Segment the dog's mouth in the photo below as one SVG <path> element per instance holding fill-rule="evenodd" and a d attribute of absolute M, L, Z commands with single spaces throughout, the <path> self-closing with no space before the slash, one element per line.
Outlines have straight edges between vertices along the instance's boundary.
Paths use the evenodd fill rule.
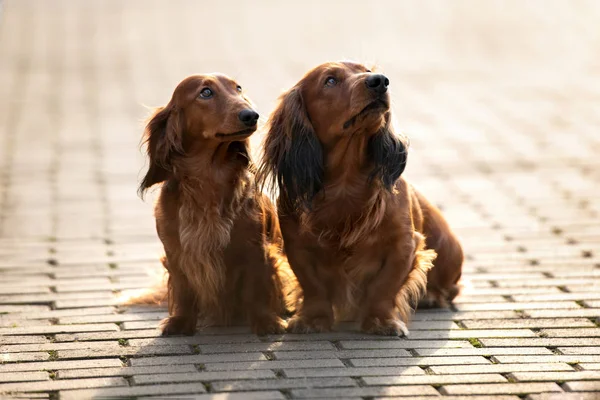
<path fill-rule="evenodd" d="M 357 120 L 359 118 L 365 115 L 375 111 L 380 111 L 385 110 L 386 112 L 389 108 L 389 100 L 385 98 L 377 98 L 366 106 L 357 114 L 344 123 L 343 128 L 346 129 L 353 125 Z"/>
<path fill-rule="evenodd" d="M 219 138 L 227 139 L 232 140 L 238 140 L 246 138 L 250 136 L 256 131 L 257 127 L 255 125 L 254 127 L 232 133 L 217 133 L 215 136 Z"/>

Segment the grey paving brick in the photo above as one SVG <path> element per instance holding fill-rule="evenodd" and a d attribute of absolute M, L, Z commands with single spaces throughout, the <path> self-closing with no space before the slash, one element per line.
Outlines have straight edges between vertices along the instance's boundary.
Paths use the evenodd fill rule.
<path fill-rule="evenodd" d="M 600 338 L 600 328 L 587 328 L 583 329 L 542 329 L 540 333 L 544 336 L 551 337 L 581 337 L 590 338 L 588 337 Z"/>
<path fill-rule="evenodd" d="M 128 384 L 125 379 L 118 377 L 113 377 L 109 378 L 77 379 L 42 381 L 18 383 L 0 384 L 0 393 L 13 392 L 44 392 L 71 389 L 93 388 L 110 387 L 114 386 L 117 387 L 127 386 Z"/>
<path fill-rule="evenodd" d="M 596 380 L 594 381 L 572 381 L 564 383 L 563 386 L 567 391 L 576 392 L 595 392 L 600 395 L 600 380 Z"/>
<path fill-rule="evenodd" d="M 310 378 L 288 379 L 272 379 L 248 381 L 213 382 L 211 385 L 215 391 L 234 391 L 284 389 L 315 388 L 323 387 L 327 388 L 332 387 L 352 387 L 357 386 L 356 382 L 352 379 L 347 377 L 338 377 L 336 378 L 330 377 L 328 378 Z"/>
<path fill-rule="evenodd" d="M 600 347 L 562 347 L 557 349 L 563 354 L 571 355 L 575 354 L 586 355 L 600 355 Z"/>
<path fill-rule="evenodd" d="M 597 290 L 593 291 L 583 292 L 579 291 L 575 293 L 566 293 L 548 294 L 520 295 L 516 295 L 512 296 L 514 300 L 518 302 L 539 301 L 555 301 L 578 300 L 585 300 L 600 299 L 600 294 Z M 597 285 L 600 286 L 600 283 Z"/>
<path fill-rule="evenodd" d="M 467 341 L 457 340 L 414 340 L 400 339 L 398 340 L 379 340 L 375 341 L 371 340 L 353 341 L 341 341 L 340 346 L 345 349 L 406 349 L 429 348 L 470 348 L 474 347 Z"/>
<path fill-rule="evenodd" d="M 548 310 L 528 310 L 524 311 L 525 315 L 532 318 L 546 318 L 550 317 L 561 318 L 576 318 L 597 317 L 600 313 L 600 308 L 590 309 L 580 308 L 578 309 Z"/>
<path fill-rule="evenodd" d="M 539 372 L 542 371 L 574 371 L 574 368 L 565 363 L 541 363 L 519 364 L 511 364 L 506 363 L 502 364 L 470 365 L 442 366 L 431 366 L 430 369 L 437 374 L 464 374 L 491 373 L 507 373 L 523 371 Z"/>
<path fill-rule="evenodd" d="M 322 351 L 275 351 L 273 353 L 278 360 L 309 359 L 340 358 L 340 359 L 355 358 L 387 357 L 409 357 L 411 354 L 405 350 L 399 349 L 394 349 L 374 350 L 344 350 L 334 351 L 330 350 Z"/>
<path fill-rule="evenodd" d="M 370 377 L 363 377 L 362 379 L 366 385 L 415 385 L 424 384 L 431 385 L 452 384 L 471 383 L 469 384 L 492 383 L 500 383 L 509 382 L 502 375 L 496 374 L 464 374 L 460 375 L 426 375 L 404 376 Z"/>
<path fill-rule="evenodd" d="M 186 400 L 284 400 L 285 396 L 281 392 L 275 391 L 254 391 L 252 392 L 220 393 L 202 394 L 184 394 Z M 169 399 L 176 400 L 180 400 L 181 396 L 164 396 L 156 397 L 153 396 L 149 397 L 138 397 L 139 400 L 144 399 L 159 399 L 164 400 Z"/>
<path fill-rule="evenodd" d="M 118 359 L 97 359 L 93 360 L 58 361 L 38 362 L 8 364 L 0 365 L 0 373 L 7 372 L 33 371 L 46 370 L 54 370 L 71 369 L 88 368 L 111 367 L 122 367 L 122 362 Z"/>
<path fill-rule="evenodd" d="M 441 397 L 423 396 L 410 396 L 410 400 L 431 400 L 435 399 L 446 400 L 519 400 L 520 397 L 513 395 L 489 395 L 481 396 L 476 395 L 472 396 L 445 396 Z M 376 397 L 372 400 L 387 400 L 397 398 L 407 398 L 405 397 L 395 396 L 389 397 Z"/>
<path fill-rule="evenodd" d="M 321 360 L 295 360 L 273 361 L 238 362 L 232 363 L 206 363 L 204 368 L 208 371 L 228 371 L 252 369 L 284 369 L 307 368 L 340 367 L 344 367 L 344 364 L 340 360 L 332 359 L 323 359 Z"/>
<path fill-rule="evenodd" d="M 568 301 L 564 301 L 562 302 L 524 302 L 492 303 L 470 304 L 460 304 L 455 307 L 460 311 L 476 311 L 497 310 L 495 311 L 504 310 L 528 310 L 535 309 L 539 310 L 544 309 L 577 309 L 581 307 L 576 302 Z"/>
<path fill-rule="evenodd" d="M 491 363 L 485 358 L 480 356 L 465 356 L 461 357 L 415 357 L 393 358 L 372 358 L 350 359 L 351 364 L 356 367 L 367 367 L 372 366 L 376 367 L 393 366 L 402 366 L 417 365 L 421 366 L 446 365 L 477 364 L 487 364 Z"/>
<path fill-rule="evenodd" d="M 551 392 L 562 392 L 562 390 L 557 384 L 548 382 L 549 383 L 514 383 L 492 384 L 467 385 L 463 384 L 451 385 L 445 385 L 440 390 L 443 395 L 460 395 L 483 394 L 525 394 Z"/>
<path fill-rule="evenodd" d="M 561 318 L 547 319 L 518 319 L 500 320 L 496 319 L 490 320 L 471 320 L 462 322 L 467 329 L 498 329 L 521 328 L 542 328 L 565 327 L 571 328 L 582 327 L 596 327 L 590 320 L 583 318 Z"/>
<path fill-rule="evenodd" d="M 459 321 L 477 319 L 499 319 L 522 318 L 519 314 L 514 311 L 510 310 L 508 311 L 470 311 L 456 312 L 446 311 L 442 312 L 422 311 L 418 311 L 412 318 L 413 321 L 438 321 L 461 320 Z"/>
<path fill-rule="evenodd" d="M 0 352 L 7 353 L 23 352 L 46 351 L 63 350 L 86 349 L 117 349 L 120 347 L 118 341 L 104 341 L 100 342 L 77 342 L 55 343 L 51 342 L 38 344 L 5 345 L 0 345 Z"/>
<path fill-rule="evenodd" d="M 334 346 L 330 342 L 322 341 L 315 342 L 283 342 L 261 343 L 224 344 L 204 345 L 199 346 L 201 352 L 205 354 L 220 353 L 246 352 L 267 351 L 276 351 L 280 352 L 289 351 L 309 351 L 330 350 L 334 350 Z"/>
<path fill-rule="evenodd" d="M 277 377 L 271 370 L 257 370 L 239 371 L 199 372 L 195 370 L 184 373 L 160 373 L 137 375 L 133 376 L 133 382 L 137 385 L 164 383 L 187 382 L 235 380 L 244 379 L 272 379 Z M 171 366 L 168 370 L 171 371 Z M 164 366 L 162 372 L 164 372 Z"/>
<path fill-rule="evenodd" d="M 563 362 L 567 363 L 594 362 L 598 360 L 598 356 L 582 355 L 540 355 L 508 356 L 499 355 L 492 358 L 501 363 L 559 363 Z"/>
<path fill-rule="evenodd" d="M 134 347 L 123 347 L 91 348 L 83 350 L 59 350 L 57 354 L 60 359 L 95 358 L 114 357 L 128 356 L 141 357 L 152 355 L 178 354 L 183 355 L 192 354 L 193 352 L 189 346 L 179 345 L 173 346 L 156 346 Z"/>
<path fill-rule="evenodd" d="M 424 375 L 425 371 L 421 368 L 417 366 L 409 366 L 407 367 L 361 367 L 331 368 L 313 368 L 285 369 L 283 370 L 286 377 L 292 378 L 307 377 L 334 377 L 347 376 L 351 377 L 366 376 L 386 376 L 390 375 L 394 376 L 401 375 Z"/>
<path fill-rule="evenodd" d="M 25 362 L 30 361 L 43 361 L 49 359 L 49 353 L 45 352 L 28 352 L 26 353 L 4 353 L 0 355 L 0 360 L 3 363 Z"/>
<path fill-rule="evenodd" d="M 509 375 L 516 380 L 522 382 L 549 381 L 553 382 L 587 380 L 600 380 L 600 371 L 575 371 L 571 372 L 516 372 Z"/>
<path fill-rule="evenodd" d="M 578 365 L 585 370 L 600 370 L 600 362 L 598 363 L 579 363 Z"/>
<path fill-rule="evenodd" d="M 332 389 L 334 388 L 312 389 L 295 389 L 290 391 L 295 398 L 316 398 L 320 397 L 327 398 L 347 398 L 353 396 L 361 397 L 382 396 L 411 396 L 420 395 L 439 396 L 439 394 L 432 386 L 413 385 L 415 386 L 394 386 L 372 387 L 342 388 Z"/>
<path fill-rule="evenodd" d="M 237 363 L 243 361 L 258 361 L 267 360 L 265 356 L 261 353 L 242 353 L 238 354 L 234 353 L 226 353 L 222 354 L 198 355 L 171 356 L 161 357 L 152 357 L 138 358 L 130 360 L 132 366 L 162 365 L 183 364 L 193 364 L 227 362 Z"/>
<path fill-rule="evenodd" d="M 483 338 L 479 340 L 484 346 L 495 347 L 507 346 L 516 347 L 534 346 L 555 347 L 580 346 L 600 346 L 600 338 L 538 338 L 516 339 L 499 339 Z"/>
<path fill-rule="evenodd" d="M 8 372 L 0 374 L 0 383 L 20 382 L 39 381 L 44 381 L 49 380 L 49 376 L 48 372 L 42 371 L 36 371 L 34 372 L 18 372 L 12 373 Z"/>
<path fill-rule="evenodd" d="M 549 355 L 554 354 L 546 348 L 542 347 L 484 347 L 482 348 L 461 348 L 457 349 L 453 348 L 425 349 L 415 349 L 414 351 L 420 356 L 468 356 L 479 355 L 483 356 L 498 355 L 521 355 L 530 354 Z"/>
<path fill-rule="evenodd" d="M 105 388 L 93 390 L 75 390 L 61 391 L 60 396 L 61 400 L 77 400 L 85 398 L 96 397 L 103 398 L 120 398 L 125 397 L 175 395 L 182 394 L 206 393 L 203 383 L 186 383 L 184 384 L 156 385 L 151 385 L 132 387 L 109 388 Z"/>
<path fill-rule="evenodd" d="M 129 339 L 131 338 L 155 338 L 161 335 L 159 330 L 142 330 L 140 331 L 129 331 L 107 332 L 87 332 L 67 334 L 57 334 L 54 339 L 58 342 L 84 341 L 103 340 Z"/>
<path fill-rule="evenodd" d="M 528 329 L 490 329 L 486 330 L 482 329 L 472 329 L 466 330 L 433 331 L 417 331 L 411 332 L 410 337 L 412 340 L 419 339 L 433 340 L 440 339 L 465 339 L 469 338 L 504 337 L 533 337 L 537 336 L 534 332 Z"/>
<path fill-rule="evenodd" d="M 117 325 L 113 324 L 87 324 L 85 325 L 58 325 L 42 326 L 6 328 L 0 328 L 0 335 L 27 335 L 52 334 L 72 332 L 88 332 L 111 331 L 116 331 L 119 329 Z"/>
<path fill-rule="evenodd" d="M 162 320 L 168 316 L 168 313 L 160 312 L 152 313 L 119 314 L 107 315 L 97 315 L 64 317 L 59 319 L 59 324 L 72 324 L 105 323 L 109 322 L 114 323 L 118 323 L 128 321 Z"/>
<path fill-rule="evenodd" d="M 119 367 L 72 369 L 66 369 L 58 372 L 58 377 L 61 379 L 86 378 L 97 377 L 122 376 L 129 376 L 155 374 L 164 373 L 165 367 L 161 365 L 159 366 L 135 367 Z M 178 375 L 186 375 L 184 373 L 197 372 L 196 367 L 192 364 L 185 364 L 181 365 L 169 365 L 168 370 L 169 374 Z"/>
<path fill-rule="evenodd" d="M 582 392 L 578 393 L 545 393 L 526 396 L 526 400 L 597 400 L 597 393 L 587 393 Z"/>

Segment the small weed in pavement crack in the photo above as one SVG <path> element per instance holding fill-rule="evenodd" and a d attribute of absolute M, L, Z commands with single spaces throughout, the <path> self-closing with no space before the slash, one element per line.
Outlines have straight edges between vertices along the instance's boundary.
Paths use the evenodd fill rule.
<path fill-rule="evenodd" d="M 480 339 L 474 338 L 468 338 L 469 343 L 474 346 L 474 347 L 479 348 L 483 347 L 483 344 L 478 340 Z"/>
<path fill-rule="evenodd" d="M 48 350 L 49 357 L 48 361 L 54 361 L 58 360 L 58 352 L 55 350 L 50 350 L 49 352 Z"/>
<path fill-rule="evenodd" d="M 121 338 L 119 339 L 118 340 L 119 345 L 125 347 L 129 346 L 128 340 L 126 339 Z"/>

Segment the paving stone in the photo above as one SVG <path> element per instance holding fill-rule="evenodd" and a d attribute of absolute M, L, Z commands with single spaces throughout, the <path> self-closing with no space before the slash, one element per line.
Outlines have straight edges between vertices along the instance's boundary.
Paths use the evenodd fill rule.
<path fill-rule="evenodd" d="M 340 346 L 345 349 L 407 349 L 430 348 L 438 348 L 442 347 L 453 348 L 474 348 L 468 341 L 456 340 L 413 340 L 401 339 L 399 340 L 382 340 L 374 341 L 370 340 L 354 341 L 341 341 Z"/>
<path fill-rule="evenodd" d="M 455 307 L 460 311 L 470 311 L 503 310 L 525 310 L 538 309 L 536 310 L 545 309 L 577 309 L 581 307 L 576 302 L 566 301 L 561 302 L 525 302 L 493 303 L 471 304 L 460 304 Z"/>
<path fill-rule="evenodd" d="M 84 325 L 58 325 L 44 326 L 5 328 L 0 328 L 0 335 L 26 335 L 30 334 L 34 335 L 39 334 L 51 334 L 73 332 L 88 332 L 111 331 L 115 331 L 119 330 L 118 326 L 114 324 L 88 324 Z"/>
<path fill-rule="evenodd" d="M 3 363 L 26 362 L 27 361 L 43 361 L 49 359 L 49 354 L 46 352 L 28 352 L 26 353 L 4 353 L 0 354 L 0 364 Z"/>
<path fill-rule="evenodd" d="M 205 370 L 210 371 L 228 371 L 254 369 L 284 369 L 307 368 L 340 367 L 344 367 L 344 364 L 340 360 L 332 359 L 324 359 L 320 360 L 295 360 L 273 361 L 238 362 L 232 363 L 205 363 Z"/>
<path fill-rule="evenodd" d="M 446 400 L 520 400 L 519 396 L 509 395 L 492 395 L 480 396 L 474 395 L 476 396 L 445 396 L 441 397 L 421 396 L 411 396 L 410 399 L 413 400 L 431 400 L 435 399 Z M 405 397 L 395 396 L 389 397 L 374 397 L 373 400 L 385 400 L 403 398 L 407 398 Z"/>
<path fill-rule="evenodd" d="M 579 291 L 576 293 L 569 293 L 547 294 L 523 295 L 512 295 L 513 299 L 518 302 L 539 301 L 555 301 L 578 300 L 583 300 L 600 299 L 600 293 L 597 291 L 593 291 L 583 292 Z M 600 283 L 597 285 L 600 286 Z"/>
<path fill-rule="evenodd" d="M 475 338 L 498 337 L 535 337 L 536 335 L 534 332 L 528 329 L 498 329 L 480 330 L 472 329 L 466 330 L 433 331 L 419 331 L 411 332 L 410 337 L 412 340 L 419 339 L 433 340 L 438 339 L 460 339 Z"/>
<path fill-rule="evenodd" d="M 183 394 L 206 393 L 203 383 L 186 383 L 184 384 L 156 385 L 151 385 L 132 387 L 109 388 L 105 388 L 93 390 L 75 390 L 61 391 L 60 396 L 61 400 L 67 400 L 71 399 L 76 400 L 93 397 L 102 398 L 114 398 L 146 396 L 151 396 L 174 395 Z"/>
<path fill-rule="evenodd" d="M 464 374 L 460 375 L 427 375 L 405 376 L 370 377 L 363 377 L 362 379 L 366 385 L 417 385 L 422 384 L 433 385 L 452 384 L 469 383 L 473 384 L 488 383 L 500 383 L 509 382 L 502 375 L 496 374 Z"/>
<path fill-rule="evenodd" d="M 137 385 L 163 383 L 186 382 L 213 381 L 248 379 L 262 379 L 277 378 L 273 371 L 265 370 L 231 371 L 225 372 L 221 371 L 217 372 L 199 372 L 194 369 L 194 371 L 183 373 L 164 373 L 137 375 L 133 376 L 133 382 Z"/>
<path fill-rule="evenodd" d="M 413 321 L 436 321 L 461 320 L 459 321 L 478 319 L 499 319 L 522 318 L 519 314 L 514 311 L 510 310 L 508 311 L 474 311 L 452 312 L 449 311 L 445 312 L 430 312 L 418 311 L 412 318 Z"/>
<path fill-rule="evenodd" d="M 277 360 L 308 359 L 314 359 L 337 358 L 341 359 L 354 358 L 390 357 L 411 357 L 410 353 L 401 349 L 386 349 L 384 350 L 360 350 L 318 351 L 277 351 L 273 352 Z"/>
<path fill-rule="evenodd" d="M 142 357 L 150 355 L 181 354 L 181 355 L 192 354 L 192 349 L 188 346 L 176 345 L 178 346 L 157 346 L 133 347 L 125 347 L 91 348 L 83 350 L 59 350 L 57 354 L 60 359 L 95 358 L 114 357 L 130 356 L 135 357 Z"/>
<path fill-rule="evenodd" d="M 571 346 L 600 346 L 600 338 L 538 338 L 516 339 L 495 339 L 483 338 L 479 340 L 485 347 L 499 347 L 506 346 L 515 347 L 524 346 L 562 347 Z"/>
<path fill-rule="evenodd" d="M 597 400 L 597 393 L 544 393 L 540 394 L 530 395 L 526 397 L 526 400 Z"/>
<path fill-rule="evenodd" d="M 165 365 L 190 364 L 216 363 L 223 362 L 236 363 L 244 361 L 262 361 L 268 359 L 261 353 L 222 353 L 224 354 L 196 355 L 168 356 L 164 357 L 148 357 L 131 359 L 130 362 L 132 366 Z"/>
<path fill-rule="evenodd" d="M 281 392 L 275 391 L 255 391 L 253 392 L 221 393 L 204 394 L 196 395 L 188 393 L 184 394 L 186 400 L 285 400 L 285 396 Z M 178 400 L 182 398 L 179 396 L 163 396 L 157 397 L 151 396 L 153 397 L 138 397 L 139 400 L 144 399 L 158 399 L 165 400 L 167 399 Z"/>
<path fill-rule="evenodd" d="M 125 314 L 103 315 L 82 316 L 64 317 L 59 319 L 59 324 L 75 324 L 104 323 L 108 322 L 117 323 L 128 321 L 161 320 L 167 317 L 169 313 L 160 312 L 156 313 L 147 313 Z"/>
<path fill-rule="evenodd" d="M 589 328 L 585 329 L 544 329 L 540 331 L 541 335 L 549 337 L 581 337 L 590 338 L 588 337 L 600 338 L 600 328 Z"/>
<path fill-rule="evenodd" d="M 425 371 L 421 368 L 416 366 L 409 366 L 407 367 L 361 367 L 331 368 L 315 368 L 285 369 L 283 370 L 286 377 L 292 378 L 307 377 L 334 377 L 347 376 L 351 377 L 364 376 L 386 376 L 390 375 L 394 376 L 401 375 L 424 375 Z"/>
<path fill-rule="evenodd" d="M 578 365 L 585 370 L 600 370 L 600 363 L 579 363 Z"/>
<path fill-rule="evenodd" d="M 363 397 L 382 396 L 380 395 L 391 396 L 411 396 L 420 395 L 439 396 L 439 394 L 432 386 L 425 386 L 416 385 L 412 386 L 363 387 L 351 388 L 345 388 L 301 389 L 295 389 L 291 390 L 293 398 L 316 398 L 320 397 L 327 398 L 347 398 L 352 396 Z"/>
<path fill-rule="evenodd" d="M 562 347 L 557 349 L 563 354 L 567 354 L 567 355 L 571 354 L 594 355 L 600 355 L 600 347 Z"/>
<path fill-rule="evenodd" d="M 593 392 L 600 393 L 600 380 L 596 380 L 594 381 L 572 381 L 564 383 L 563 386 L 567 391 L 576 392 Z"/>
<path fill-rule="evenodd" d="M 436 374 L 464 374 L 491 373 L 509 373 L 523 371 L 539 372 L 542 371 L 574 371 L 574 369 L 569 365 L 565 363 L 541 363 L 519 364 L 512 364 L 504 363 L 502 364 L 470 365 L 442 366 L 431 366 L 430 369 Z"/>
<path fill-rule="evenodd" d="M 246 352 L 267 351 L 276 351 L 280 352 L 289 351 L 307 351 L 330 350 L 334 350 L 334 346 L 330 342 L 322 341 L 316 342 L 284 342 L 262 343 L 225 344 L 203 345 L 198 346 L 202 354 L 223 353 Z"/>
<path fill-rule="evenodd" d="M 356 367 L 366 367 L 375 366 L 379 367 L 390 366 L 402 366 L 417 365 L 421 366 L 446 365 L 475 364 L 489 364 L 490 362 L 482 356 L 464 356 L 462 357 L 423 357 L 389 358 L 372 358 L 350 359 L 351 364 Z"/>
<path fill-rule="evenodd" d="M 490 384 L 468 385 L 462 384 L 441 386 L 440 392 L 445 395 L 460 395 L 483 394 L 525 394 L 551 392 L 562 392 L 562 389 L 556 383 L 505 383 L 501 384 Z"/>
<path fill-rule="evenodd" d="M 96 359 L 94 360 L 57 361 L 23 363 L 21 363 L 0 365 L 0 373 L 7 372 L 32 371 L 45 370 L 47 371 L 54 370 L 88 368 L 109 367 L 122 367 L 122 362 L 118 359 Z"/>
<path fill-rule="evenodd" d="M 106 332 L 92 332 L 86 333 L 86 332 L 67 334 L 59 334 L 55 335 L 55 339 L 57 342 L 82 341 L 107 340 L 127 339 L 134 338 L 155 338 L 160 336 L 160 330 L 142 330 L 140 331 L 128 331 Z"/>
<path fill-rule="evenodd" d="M 98 377 L 121 376 L 137 376 L 135 375 L 145 376 L 151 374 L 159 374 L 165 372 L 165 367 L 161 365 L 160 366 L 132 367 L 93 368 L 77 369 L 68 369 L 59 371 L 57 376 L 61 379 L 85 378 Z M 184 364 L 182 365 L 169 365 L 168 370 L 169 374 L 164 375 L 175 375 L 179 376 L 191 373 L 198 372 L 195 366 L 191 364 Z M 152 375 L 156 377 L 162 375 Z"/>
<path fill-rule="evenodd" d="M 117 349 L 120 347 L 118 341 L 105 341 L 101 342 L 83 342 L 61 343 L 53 343 L 53 342 L 38 344 L 12 345 L 0 345 L 0 352 L 7 353 L 23 352 L 46 351 L 62 350 L 83 349 Z"/>
<path fill-rule="evenodd" d="M 558 318 L 554 319 L 520 319 L 500 320 L 496 319 L 490 320 L 472 320 L 462 322 L 467 329 L 497 329 L 520 328 L 542 328 L 565 327 L 573 328 L 578 327 L 596 327 L 593 323 L 587 319 L 581 318 Z"/>
<path fill-rule="evenodd" d="M 516 372 L 509 375 L 516 380 L 522 382 L 549 381 L 553 382 L 587 380 L 600 380 L 600 371 L 575 371 L 571 372 Z"/>
<path fill-rule="evenodd" d="M 598 356 L 584 355 L 543 355 L 529 356 L 527 355 L 521 356 L 499 355 L 493 357 L 497 362 L 504 363 L 560 363 L 564 362 L 569 363 L 590 362 L 594 362 L 598 360 Z"/>
<path fill-rule="evenodd" d="M 0 383 L 20 382 L 41 381 L 45 381 L 49 380 L 49 376 L 48 372 L 42 371 L 32 372 L 4 373 L 0 374 Z"/>
<path fill-rule="evenodd" d="M 512 347 L 514 348 L 506 347 L 486 347 L 484 348 L 468 348 L 460 349 L 448 348 L 430 349 L 415 349 L 414 351 L 420 356 L 466 356 L 479 355 L 483 356 L 500 355 L 519 355 L 532 354 L 549 355 L 553 354 L 551 351 L 543 347 Z"/>
<path fill-rule="evenodd" d="M 235 391 L 281 389 L 313 388 L 326 387 L 324 388 L 335 387 L 352 387 L 357 386 L 356 382 L 352 379 L 347 377 L 342 377 L 334 378 L 330 377 L 328 378 L 310 378 L 288 379 L 272 379 L 248 381 L 213 382 L 211 385 L 215 391 Z"/>
<path fill-rule="evenodd" d="M 600 314 L 600 308 L 591 309 L 587 309 L 581 308 L 579 309 L 551 310 L 528 310 L 524 311 L 525 315 L 532 318 L 545 318 L 549 317 L 564 318 L 575 318 L 598 317 Z"/>
<path fill-rule="evenodd" d="M 116 386 L 116 387 L 129 386 L 125 379 L 118 377 L 112 377 L 110 378 L 78 379 L 70 380 L 57 380 L 2 384 L 0 386 L 0 393 L 13 392 L 44 392 L 71 389 L 92 388 L 96 388 Z"/>

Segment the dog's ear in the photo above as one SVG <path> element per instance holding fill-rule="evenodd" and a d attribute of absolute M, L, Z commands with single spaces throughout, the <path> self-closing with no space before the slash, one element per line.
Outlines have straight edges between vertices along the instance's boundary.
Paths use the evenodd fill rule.
<path fill-rule="evenodd" d="M 283 94 L 277 107 L 271 116 L 269 126 L 264 145 L 264 153 L 258 175 L 258 182 L 266 184 L 273 190 L 276 183 L 279 188 L 280 196 L 293 206 L 299 206 L 310 207 L 313 197 L 322 189 L 324 172 L 323 159 L 323 151 L 306 111 L 299 88 L 293 88 L 288 92 Z"/>
<path fill-rule="evenodd" d="M 373 166 L 370 176 L 371 180 L 379 180 L 387 190 L 391 191 L 396 181 L 398 180 L 405 169 L 407 161 L 407 153 L 408 146 L 404 139 L 396 135 L 392 130 L 389 122 L 369 139 L 368 148 L 368 154 Z"/>
<path fill-rule="evenodd" d="M 155 184 L 160 183 L 167 180 L 172 170 L 172 156 L 175 154 L 183 154 L 182 139 L 182 129 L 180 113 L 171 103 L 169 105 L 157 109 L 150 118 L 146 126 L 144 135 L 149 159 L 149 168 L 139 187 L 139 192 L 142 196 L 145 191 Z"/>

